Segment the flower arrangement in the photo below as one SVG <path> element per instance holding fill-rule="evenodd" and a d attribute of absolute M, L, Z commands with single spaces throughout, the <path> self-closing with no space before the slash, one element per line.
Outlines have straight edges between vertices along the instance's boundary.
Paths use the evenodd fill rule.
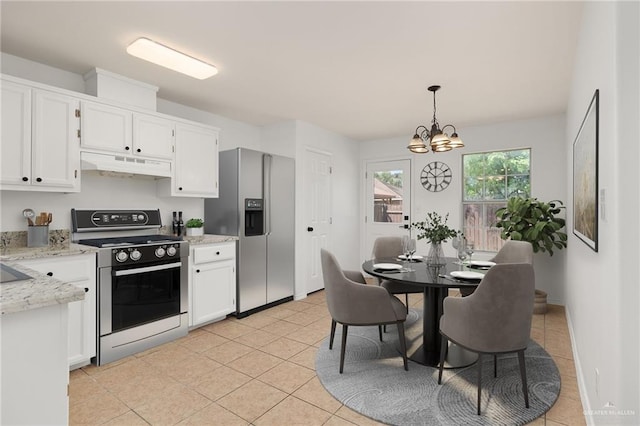
<path fill-rule="evenodd" d="M 446 242 L 448 238 L 453 238 L 462 235 L 460 231 L 451 228 L 446 225 L 449 216 L 448 212 L 443 220 L 442 216 L 435 212 L 428 212 L 425 221 L 417 222 L 411 224 L 411 228 L 418 229 L 417 240 L 426 239 L 428 243 L 439 243 Z"/>

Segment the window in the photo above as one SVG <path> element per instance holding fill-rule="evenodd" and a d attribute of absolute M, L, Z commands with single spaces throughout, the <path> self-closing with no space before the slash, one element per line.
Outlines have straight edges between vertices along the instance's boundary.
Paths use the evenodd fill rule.
<path fill-rule="evenodd" d="M 403 185 L 403 170 L 392 170 L 388 171 L 376 171 L 372 174 L 374 178 L 373 183 L 374 187 L 373 191 L 374 197 L 374 222 L 386 222 L 401 223 L 403 220 L 403 193 L 402 189 Z"/>
<path fill-rule="evenodd" d="M 495 212 L 500 208 L 506 206 L 507 199 L 514 196 L 530 197 L 530 149 L 518 149 L 516 150 L 498 151 L 463 155 L 463 229 L 468 242 L 473 243 L 476 251 L 498 251 L 504 243 L 500 236 L 500 229 L 495 227 Z"/>

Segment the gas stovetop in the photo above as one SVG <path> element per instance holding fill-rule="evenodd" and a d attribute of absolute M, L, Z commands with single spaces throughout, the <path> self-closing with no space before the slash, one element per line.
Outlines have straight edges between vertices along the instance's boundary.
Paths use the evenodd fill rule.
<path fill-rule="evenodd" d="M 154 235 L 132 236 L 116 237 L 89 239 L 84 239 L 76 241 L 80 244 L 103 248 L 121 247 L 152 244 L 165 244 L 183 241 L 183 237 L 155 234 Z"/>

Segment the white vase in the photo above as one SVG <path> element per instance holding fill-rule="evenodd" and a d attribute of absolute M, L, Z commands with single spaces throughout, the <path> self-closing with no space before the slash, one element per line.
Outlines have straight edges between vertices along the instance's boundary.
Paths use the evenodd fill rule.
<path fill-rule="evenodd" d="M 431 242 L 430 249 L 426 259 L 426 264 L 430 266 L 442 266 L 446 265 L 446 260 L 442 246 L 441 242 Z"/>
<path fill-rule="evenodd" d="M 204 235 L 204 232 L 203 227 L 198 227 L 200 228 L 186 228 L 186 232 L 187 236 L 200 236 Z"/>

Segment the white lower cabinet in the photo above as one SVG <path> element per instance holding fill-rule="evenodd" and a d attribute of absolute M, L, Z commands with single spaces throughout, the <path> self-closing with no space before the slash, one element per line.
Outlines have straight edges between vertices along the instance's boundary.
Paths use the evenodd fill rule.
<path fill-rule="evenodd" d="M 20 264 L 39 272 L 54 277 L 59 280 L 71 283 L 85 290 L 85 300 L 68 303 L 68 361 L 70 369 L 78 368 L 89 364 L 96 353 L 96 254 L 85 254 L 76 256 L 70 256 L 23 261 L 19 261 Z"/>
<path fill-rule="evenodd" d="M 235 242 L 226 243 L 199 245 L 192 245 L 189 260 L 189 323 L 190 327 L 196 327 L 215 320 L 223 319 L 226 315 L 235 311 L 236 277 L 235 262 Z"/>

